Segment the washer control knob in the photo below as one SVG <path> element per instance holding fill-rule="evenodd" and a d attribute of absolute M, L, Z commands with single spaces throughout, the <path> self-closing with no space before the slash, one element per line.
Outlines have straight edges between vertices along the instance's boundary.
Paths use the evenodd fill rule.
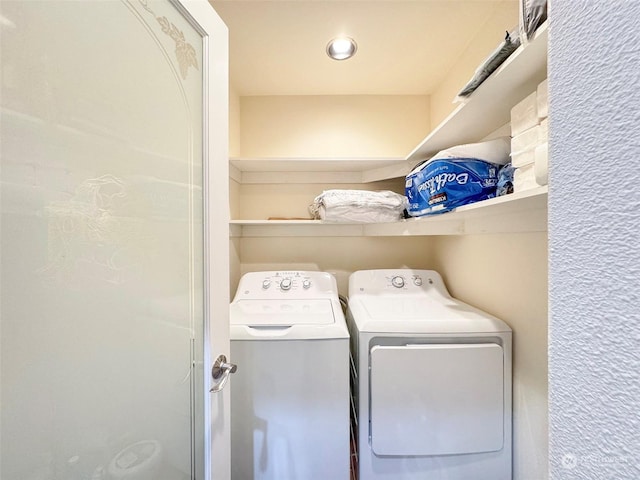
<path fill-rule="evenodd" d="M 417 276 L 418 277 L 415 277 L 413 281 L 414 285 L 418 286 L 422 286 L 423 282 L 422 278 Z"/>
<path fill-rule="evenodd" d="M 289 278 L 285 278 L 281 280 L 280 285 L 281 290 L 286 291 L 290 290 L 292 285 L 292 280 Z"/>
<path fill-rule="evenodd" d="M 304 279 L 302 283 L 302 285 L 304 289 L 309 289 L 311 286 L 311 281 L 308 279 Z"/>
<path fill-rule="evenodd" d="M 265 279 L 262 283 L 262 288 L 266 290 L 267 289 L 271 286 L 271 281 L 269 279 Z"/>
<path fill-rule="evenodd" d="M 404 278 L 400 276 L 394 276 L 391 282 L 393 286 L 397 288 L 401 288 L 404 287 L 405 283 Z"/>

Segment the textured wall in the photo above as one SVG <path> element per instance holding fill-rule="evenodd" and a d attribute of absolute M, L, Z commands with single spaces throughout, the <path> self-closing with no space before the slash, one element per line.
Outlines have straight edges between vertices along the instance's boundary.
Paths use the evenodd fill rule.
<path fill-rule="evenodd" d="M 552 5 L 549 55 L 551 126 L 550 214 L 549 221 L 550 249 L 550 466 L 552 479 L 636 479 L 640 478 L 640 278 L 639 244 L 640 240 L 640 141 L 637 134 L 640 121 L 640 29 L 640 2 L 628 0 L 595 1 L 553 0 Z"/>

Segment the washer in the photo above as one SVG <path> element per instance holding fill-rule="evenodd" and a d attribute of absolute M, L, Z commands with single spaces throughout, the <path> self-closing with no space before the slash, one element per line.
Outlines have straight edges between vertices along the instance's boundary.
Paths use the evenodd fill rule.
<path fill-rule="evenodd" d="M 248 272 L 242 278 L 230 309 L 231 357 L 239 366 L 231 381 L 232 480 L 348 480 L 350 471 L 349 392 L 349 334 L 340 303 L 335 278 L 328 273 L 293 271 Z"/>
<path fill-rule="evenodd" d="M 360 480 L 384 479 L 511 480 L 512 473 L 512 331 L 503 321 L 450 297 L 438 272 L 426 270 L 372 270 L 354 272 L 349 278 L 349 309 L 347 318 L 352 340 L 355 415 L 357 420 L 359 473 Z"/>

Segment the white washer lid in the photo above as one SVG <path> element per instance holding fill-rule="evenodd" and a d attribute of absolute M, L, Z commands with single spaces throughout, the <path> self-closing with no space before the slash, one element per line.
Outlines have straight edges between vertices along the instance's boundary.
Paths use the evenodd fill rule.
<path fill-rule="evenodd" d="M 327 299 L 287 300 L 239 300 L 230 305 L 230 319 L 231 325 L 264 326 L 283 327 L 301 325 L 329 325 L 335 323 L 335 319 L 331 301 Z"/>

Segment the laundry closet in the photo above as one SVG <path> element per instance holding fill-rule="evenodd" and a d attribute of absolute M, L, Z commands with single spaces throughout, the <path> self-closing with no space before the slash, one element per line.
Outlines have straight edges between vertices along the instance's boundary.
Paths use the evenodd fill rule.
<path fill-rule="evenodd" d="M 442 148 L 508 134 L 510 108 L 533 92 L 546 75 L 547 25 L 542 26 L 530 44 L 510 58 L 469 103 L 461 107 L 451 100 L 497 44 L 494 33 L 518 22 L 518 2 L 506 2 L 494 10 L 462 56 L 456 60 L 446 77 L 429 95 L 316 95 L 242 95 L 234 85 L 232 73 L 230 89 L 230 291 L 233 298 L 241 276 L 247 272 L 271 270 L 319 270 L 335 274 L 341 295 L 347 295 L 348 276 L 356 270 L 392 268 L 432 269 L 440 273 L 452 295 L 505 321 L 513 330 L 513 479 L 542 479 L 547 477 L 547 186 L 462 208 L 450 213 L 389 224 L 331 224 L 309 219 L 308 205 L 326 189 L 390 190 L 404 194 L 405 175 L 417 164 Z M 229 23 L 233 56 L 234 22 Z M 224 4 L 219 12 L 225 20 Z"/>
<path fill-rule="evenodd" d="M 551 20 L 526 47 L 518 50 L 461 108 L 450 101 L 516 21 L 518 0 L 379 2 L 123 0 L 106 2 L 0 1 L 2 59 L 0 114 L 2 202 L 1 387 L 1 478 L 6 479 L 229 478 L 230 387 L 247 368 L 229 364 L 229 291 L 234 294 L 244 273 L 274 268 L 302 268 L 334 280 L 331 291 L 349 293 L 346 277 L 357 269 L 413 267 L 405 286 L 445 285 L 452 295 L 491 314 L 513 330 L 513 367 L 513 413 L 513 477 L 517 479 L 574 478 L 638 478 L 636 453 L 638 397 L 637 287 L 638 175 L 628 164 L 639 155 L 635 129 L 640 93 L 633 89 L 640 52 L 620 46 L 619 31 L 637 35 L 638 2 L 585 2 L 552 2 Z M 509 109 L 528 96 L 546 75 L 547 49 L 551 95 L 551 185 L 469 205 L 446 214 L 383 224 L 331 224 L 308 220 L 307 205 L 327 187 L 401 190 L 404 177 L 419 161 L 447 146 L 509 133 Z M 379 72 L 360 81 L 363 88 L 348 92 L 317 90 L 298 78 L 299 90 L 275 90 L 272 85 L 289 76 L 277 61 L 253 76 L 266 88 L 249 92 L 232 74 L 231 96 L 227 97 L 228 29 L 208 3 L 226 17 L 225 9 L 251 5 L 242 34 L 274 47 L 259 25 L 300 25 L 306 31 L 323 22 L 323 10 L 392 7 L 382 19 L 373 50 L 355 33 L 360 45 L 353 62 L 395 38 L 406 42 L 401 54 L 418 67 L 417 43 L 407 43 L 407 22 L 426 30 L 442 48 L 458 41 L 463 47 L 437 70 L 443 75 L 423 91 L 377 92 L 368 88 L 377 77 L 401 74 L 396 62 L 378 62 Z M 459 42 L 464 29 L 458 17 L 418 16 L 401 23 L 393 13 L 409 6 L 458 7 L 477 24 L 474 36 Z M 285 10 L 266 16 L 267 4 L 315 7 L 315 12 L 296 22 Z M 224 18 L 232 32 L 231 62 L 251 70 L 262 56 L 236 56 L 233 18 Z M 341 75 L 314 75 L 300 54 L 289 58 L 307 75 L 340 83 Z M 364 321 L 368 302 L 354 294 L 349 311 Z M 393 343 L 387 337 L 375 354 L 385 368 Z M 615 204 L 602 207 L 600 191 L 621 192 Z M 337 68 L 351 65 L 325 59 L 326 35 L 320 36 L 318 55 Z M 263 293 L 290 290 L 280 277 Z M 487 360 L 498 366 L 499 349 L 485 348 Z M 403 279 L 393 275 L 385 286 L 400 292 Z M 228 153 L 227 104 L 231 107 L 231 160 Z M 297 278 L 299 289 L 311 288 L 309 275 Z M 429 378 L 416 360 L 412 375 Z M 356 325 L 367 342 L 371 332 L 364 323 Z M 297 49 L 302 36 L 286 38 Z M 298 378 L 304 384 L 304 370 L 296 363 Z M 264 276 L 254 290 L 263 292 Z"/>

